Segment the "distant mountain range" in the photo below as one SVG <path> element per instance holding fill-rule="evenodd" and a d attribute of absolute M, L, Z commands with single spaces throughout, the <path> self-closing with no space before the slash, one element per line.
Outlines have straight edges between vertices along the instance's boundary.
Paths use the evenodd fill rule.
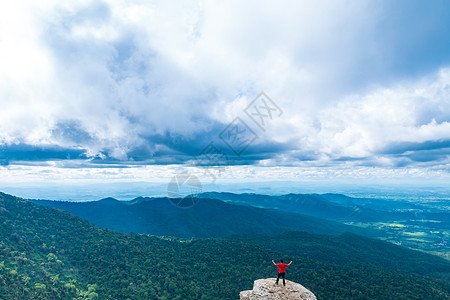
<path fill-rule="evenodd" d="M 442 222 L 448 225 L 450 221 L 446 210 L 431 209 L 417 204 L 403 201 L 395 201 L 383 199 L 354 198 L 339 194 L 297 194 L 275 195 L 267 195 L 246 193 L 244 194 L 238 194 L 222 192 L 209 192 L 203 193 L 198 197 L 219 199 L 228 203 L 247 205 L 257 207 L 276 209 L 283 211 L 299 213 L 325 219 L 343 222 L 380 222 L 397 220 L 418 219 L 434 220 Z"/>
<path fill-rule="evenodd" d="M 201 194 L 200 197 L 220 199 L 229 203 L 276 209 L 283 211 L 296 212 L 321 218 L 339 221 L 378 221 L 387 218 L 386 213 L 363 207 L 354 203 L 352 198 L 336 194 L 335 197 L 330 197 L 314 194 L 289 194 L 277 196 L 254 194 L 240 194 L 226 193 L 211 192 Z M 335 201 L 329 201 L 331 198 Z"/>
<path fill-rule="evenodd" d="M 72 213 L 89 221 L 98 226 L 118 231 L 170 236 L 186 238 L 195 237 L 222 237 L 234 234 L 277 234 L 287 231 L 302 231 L 312 233 L 337 235 L 347 232 L 373 237 L 380 235 L 377 231 L 343 224 L 336 222 L 317 218 L 313 216 L 278 210 L 226 203 L 218 199 L 202 198 L 194 207 L 186 209 L 177 208 L 170 203 L 168 198 L 146 198 L 140 197 L 130 201 L 119 201 L 113 198 L 108 198 L 97 201 L 87 202 L 69 202 L 42 200 L 32 200 L 36 203 L 58 208 Z"/>

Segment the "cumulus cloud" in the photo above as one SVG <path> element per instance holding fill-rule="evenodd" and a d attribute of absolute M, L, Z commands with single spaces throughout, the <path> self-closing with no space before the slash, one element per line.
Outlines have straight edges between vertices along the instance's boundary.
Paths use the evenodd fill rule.
<path fill-rule="evenodd" d="M 30 1 L 1 4 L 0 15 L 0 153 L 2 164 L 75 159 L 92 166 L 104 164 L 191 164 L 194 157 L 211 141 L 221 142 L 218 137 L 227 124 L 237 117 L 244 118 L 259 137 L 241 156 L 233 158 L 233 164 L 268 166 L 278 165 L 287 166 L 335 166 L 339 164 L 397 167 L 413 164 L 426 167 L 447 163 L 450 120 L 449 108 L 450 50 L 440 42 L 449 29 L 448 19 L 437 17 L 445 10 L 436 3 L 424 7 L 418 2 L 356 1 L 320 2 L 296 1 L 271 2 L 249 1 L 231 1 L 216 3 L 205 1 L 183 1 L 175 6 L 162 1 L 72 1 L 68 3 L 49 0 L 36 4 Z M 242 112 L 262 89 L 285 111 L 282 117 L 273 121 L 264 133 Z"/>
<path fill-rule="evenodd" d="M 317 117 L 321 127 L 311 141 L 313 147 L 321 150 L 332 158 L 347 157 L 358 157 L 363 158 L 391 154 L 388 158 L 395 160 L 397 155 L 407 157 L 413 152 L 440 149 L 446 153 L 450 150 L 447 145 L 450 138 L 450 69 L 443 69 L 435 76 L 427 77 L 418 82 L 412 82 L 388 88 L 381 88 L 367 94 L 350 96 L 342 100 L 336 105 L 322 111 Z"/>

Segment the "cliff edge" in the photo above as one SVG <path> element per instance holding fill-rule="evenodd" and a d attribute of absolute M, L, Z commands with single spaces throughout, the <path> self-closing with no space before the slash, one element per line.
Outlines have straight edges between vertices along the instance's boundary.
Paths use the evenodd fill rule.
<path fill-rule="evenodd" d="M 310 291 L 304 287 L 300 284 L 287 280 L 286 281 L 286 286 L 283 286 L 281 279 L 279 285 L 275 285 L 276 278 L 268 278 L 266 279 L 260 279 L 254 281 L 253 290 L 248 290 L 240 292 L 240 300 L 294 300 L 298 299 L 305 300 L 317 300 L 316 296 Z"/>

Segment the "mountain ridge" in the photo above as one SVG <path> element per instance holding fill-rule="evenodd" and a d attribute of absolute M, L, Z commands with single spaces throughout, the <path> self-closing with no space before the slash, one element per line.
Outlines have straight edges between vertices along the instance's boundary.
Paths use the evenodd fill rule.
<path fill-rule="evenodd" d="M 193 237 L 222 237 L 233 234 L 244 233 L 252 233 L 275 234 L 293 230 L 337 235 L 347 231 L 368 236 L 376 236 L 378 231 L 343 224 L 306 215 L 280 211 L 274 209 L 262 208 L 227 203 L 217 199 L 202 198 L 194 207 L 187 209 L 179 209 L 171 204 L 169 198 L 147 198 L 142 201 L 116 201 L 66 202 L 43 200 L 32 200 L 36 203 L 42 204 L 68 211 L 93 223 L 98 226 L 124 232 L 144 233 L 158 235 L 169 235 L 186 238 Z"/>

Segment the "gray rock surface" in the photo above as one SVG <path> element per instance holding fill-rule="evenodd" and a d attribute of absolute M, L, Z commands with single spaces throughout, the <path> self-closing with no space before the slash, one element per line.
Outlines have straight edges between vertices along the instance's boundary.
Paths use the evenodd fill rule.
<path fill-rule="evenodd" d="M 240 292 L 240 300 L 292 300 L 296 299 L 305 300 L 317 300 L 316 296 L 310 291 L 301 285 L 292 281 L 286 280 L 286 286 L 283 286 L 281 278 L 279 285 L 275 285 L 276 278 L 269 278 L 265 279 L 261 279 L 254 281 L 253 290 L 249 290 Z"/>

